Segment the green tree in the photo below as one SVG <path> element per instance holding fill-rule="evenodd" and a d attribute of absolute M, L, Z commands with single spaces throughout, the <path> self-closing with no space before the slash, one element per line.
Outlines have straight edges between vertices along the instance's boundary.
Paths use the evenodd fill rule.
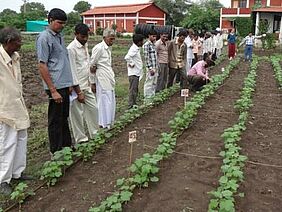
<path fill-rule="evenodd" d="M 87 3 L 89 2 L 84 1 L 80 1 L 76 3 L 73 9 L 75 11 L 79 13 L 80 14 L 90 9 L 91 8 L 91 4 Z"/>
<path fill-rule="evenodd" d="M 26 3 L 22 5 L 20 9 L 21 13 L 25 13 L 36 12 L 42 16 L 42 18 L 46 18 L 47 16 L 47 10 L 46 12 L 45 7 L 42 3 L 34 2 L 28 2 L 30 3 Z"/>
<path fill-rule="evenodd" d="M 16 16 L 17 14 L 17 12 L 13 10 L 6 8 L 8 9 L 4 9 L 0 14 L 0 17 L 11 16 Z"/>
<path fill-rule="evenodd" d="M 67 14 L 68 20 L 67 22 L 69 24 L 67 25 L 74 26 L 77 24 L 82 22 L 82 20 L 80 14 L 77 12 L 71 12 Z"/>
<path fill-rule="evenodd" d="M 214 29 L 219 26 L 220 13 L 220 9 L 218 9 L 224 6 L 217 1 L 215 0 L 203 0 L 199 2 L 201 3 L 193 3 L 191 7 L 189 7 L 188 11 L 185 17 L 181 23 L 181 25 L 187 28 L 192 28 L 199 31 L 204 30 L 210 30 Z"/>
<path fill-rule="evenodd" d="M 165 11 L 167 12 L 167 17 L 166 24 L 172 25 L 179 26 L 179 24 L 184 18 L 191 4 L 191 0 L 154 0 L 154 3 L 159 7 Z"/>

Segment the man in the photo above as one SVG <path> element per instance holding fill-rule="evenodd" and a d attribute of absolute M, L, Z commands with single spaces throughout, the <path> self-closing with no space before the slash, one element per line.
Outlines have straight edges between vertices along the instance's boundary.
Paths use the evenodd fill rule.
<path fill-rule="evenodd" d="M 266 36 L 266 34 L 264 34 L 260 36 L 253 36 L 251 31 L 248 36 L 245 37 L 239 45 L 238 47 L 239 47 L 245 43 L 245 47 L 244 54 L 245 61 L 252 61 L 252 56 L 253 48 L 255 40 L 256 39 L 258 39 Z"/>
<path fill-rule="evenodd" d="M 205 53 L 204 56 L 203 60 L 202 60 L 198 62 L 189 70 L 188 75 L 188 80 L 190 88 L 193 91 L 200 91 L 203 87 L 205 85 L 210 82 L 210 80 L 208 76 L 208 66 L 209 68 L 212 64 L 212 62 L 209 57 L 208 53 Z"/>
<path fill-rule="evenodd" d="M 71 147 L 71 138 L 68 121 L 69 111 L 69 88 L 73 86 L 73 82 L 69 60 L 63 37 L 60 33 L 66 24 L 67 16 L 63 10 L 55 8 L 48 13 L 48 21 L 49 25 L 45 31 L 41 32 L 37 38 L 36 44 L 38 61 L 38 68 L 43 81 L 44 88 L 49 97 L 48 120 L 48 130 L 50 145 L 50 150 L 51 154 L 62 149 L 64 147 Z"/>
<path fill-rule="evenodd" d="M 96 45 L 92 50 L 91 61 L 90 59 L 91 72 L 95 74 L 97 82 L 96 83 L 97 94 L 98 114 L 99 122 L 98 120 L 99 125 L 103 128 L 110 128 L 113 123 L 114 123 L 115 115 L 116 102 L 115 97 L 115 76 L 114 72 L 112 68 L 112 57 L 111 59 L 112 46 L 115 39 L 115 34 L 114 30 L 106 28 L 103 33 L 103 41 Z"/>
<path fill-rule="evenodd" d="M 9 184 L 12 178 L 23 178 L 22 173 L 26 166 L 27 138 L 27 129 L 30 125 L 29 116 L 24 102 L 22 89 L 20 63 L 20 57 L 17 51 L 19 51 L 21 46 L 21 35 L 16 29 L 9 27 L 5 27 L 0 32 L 0 43 L 2 44 L 0 47 L 0 91 L 1 95 L 0 108 L 0 194 L 5 195 L 10 195 L 12 189 Z"/>
<path fill-rule="evenodd" d="M 81 23 L 76 25 L 75 30 L 75 38 L 67 47 L 68 51 L 72 74 L 73 78 L 74 90 L 72 94 L 74 96 L 74 100 L 71 102 L 70 109 L 70 120 L 73 132 L 75 142 L 79 143 L 88 141 L 88 137 L 85 133 L 84 126 L 84 120 L 87 126 L 89 135 L 91 139 L 93 139 L 98 129 L 98 110 L 95 96 L 91 89 L 90 80 L 90 57 L 88 51 L 88 43 L 87 45 L 89 29 L 87 25 Z"/>
<path fill-rule="evenodd" d="M 188 29 L 188 35 L 185 39 L 185 41 L 184 41 L 187 47 L 187 57 L 186 68 L 186 72 L 187 74 L 190 68 L 191 68 L 193 59 L 194 59 L 193 48 L 193 43 L 192 43 L 194 32 L 192 29 Z"/>
<path fill-rule="evenodd" d="M 167 84 L 168 76 L 168 35 L 169 37 L 168 33 L 165 32 L 160 35 L 160 39 L 157 41 L 156 41 L 155 45 L 157 53 L 157 57 L 159 65 L 159 70 L 158 77 L 157 81 L 156 92 L 158 92 L 166 88 Z"/>
<path fill-rule="evenodd" d="M 140 52 L 140 47 L 144 46 L 143 45 L 144 36 L 141 34 L 134 34 L 133 37 L 133 43 L 125 57 L 125 59 L 127 63 L 128 74 L 129 80 L 129 94 L 128 107 L 131 108 L 138 103 L 135 102 L 137 101 L 138 91 L 139 81 L 141 80 L 143 73 L 143 67 L 142 60 Z"/>
<path fill-rule="evenodd" d="M 146 68 L 146 77 L 144 85 L 144 95 L 145 99 L 151 97 L 155 95 L 157 82 L 158 76 L 159 66 L 157 58 L 157 54 L 154 43 L 155 43 L 157 35 L 157 32 L 154 30 L 150 30 L 147 41 L 146 42 L 143 46 L 144 59 Z"/>
<path fill-rule="evenodd" d="M 187 55 L 187 47 L 184 41 L 187 35 L 187 33 L 185 30 L 181 31 L 180 31 L 177 38 L 169 43 L 168 50 L 169 64 L 169 72 L 168 87 L 171 87 L 173 84 L 175 76 L 178 73 L 180 76 L 180 84 L 181 88 L 187 88 L 187 75 L 185 67 L 186 67 Z"/>

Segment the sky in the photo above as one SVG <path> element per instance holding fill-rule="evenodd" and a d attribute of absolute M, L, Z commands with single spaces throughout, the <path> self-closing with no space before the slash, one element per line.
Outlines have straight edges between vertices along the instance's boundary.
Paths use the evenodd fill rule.
<path fill-rule="evenodd" d="M 26 0 L 29 2 L 39 2 L 43 4 L 48 11 L 56 7 L 62 9 L 66 12 L 68 13 L 72 11 L 74 6 L 80 0 Z M 150 1 L 148 0 L 112 0 L 108 1 L 102 0 L 83 0 L 89 2 L 92 6 L 92 8 L 96 6 L 116 5 L 123 4 L 128 4 L 145 3 Z M 7 8 L 14 10 L 17 12 L 21 11 L 20 10 L 21 5 L 23 5 L 23 0 L 0 0 L 0 11 L 2 11 Z M 220 1 L 225 7 L 229 7 L 228 3 L 226 3 L 231 1 L 225 0 L 220 0 Z"/>

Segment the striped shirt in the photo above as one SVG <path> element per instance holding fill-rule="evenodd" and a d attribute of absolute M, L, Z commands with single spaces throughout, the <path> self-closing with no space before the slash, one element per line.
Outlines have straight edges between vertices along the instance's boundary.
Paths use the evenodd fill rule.
<path fill-rule="evenodd" d="M 149 40 L 148 39 L 144 45 L 143 44 L 144 59 L 146 68 L 150 70 L 153 69 L 158 69 L 157 53 L 154 44 Z"/>
<path fill-rule="evenodd" d="M 60 33 L 56 33 L 47 27 L 45 31 L 41 32 L 38 36 L 36 42 L 36 47 L 38 62 L 42 62 L 46 64 L 52 81 L 56 89 L 71 87 L 73 84 L 73 80 L 68 56 L 68 52 L 65 46 L 64 40 Z M 49 89 L 47 85 L 43 80 L 44 89 L 48 90 Z"/>

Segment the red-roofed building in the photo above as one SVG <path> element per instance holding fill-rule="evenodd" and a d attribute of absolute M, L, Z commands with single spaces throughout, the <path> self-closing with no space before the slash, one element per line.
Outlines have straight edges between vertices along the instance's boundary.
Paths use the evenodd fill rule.
<path fill-rule="evenodd" d="M 97 28 L 111 28 L 114 23 L 117 27 L 116 32 L 127 32 L 131 33 L 134 32 L 134 28 L 136 24 L 148 24 L 161 25 L 161 26 L 165 25 L 166 16 L 166 12 L 161 9 L 152 2 L 148 3 L 140 4 L 120 5 L 108 6 L 99 7 L 95 7 L 83 13 L 82 12 L 83 22 L 89 26 L 91 30 L 95 32 Z"/>
<path fill-rule="evenodd" d="M 228 30 L 236 26 L 235 21 L 236 17 L 251 17 L 252 12 L 255 19 L 255 34 L 259 34 L 258 29 L 259 24 L 261 20 L 266 20 L 269 26 L 268 33 L 276 33 L 279 38 L 282 44 L 282 0 L 231 0 L 231 8 L 221 8 L 220 23 L 220 28 L 224 30 Z M 253 7 L 256 5 L 261 5 L 257 7 Z"/>

